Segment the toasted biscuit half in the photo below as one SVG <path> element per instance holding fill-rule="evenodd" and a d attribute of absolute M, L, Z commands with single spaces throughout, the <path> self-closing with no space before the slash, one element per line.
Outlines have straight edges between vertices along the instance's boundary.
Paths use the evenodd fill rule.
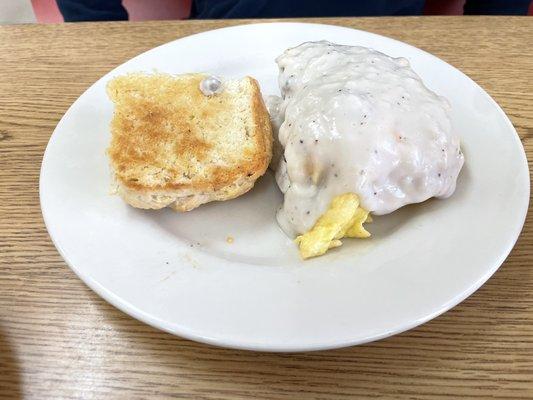
<path fill-rule="evenodd" d="M 114 78 L 107 86 L 108 95 L 115 105 L 115 110 L 111 125 L 112 138 L 108 152 L 116 183 L 116 190 L 127 203 L 138 208 L 157 209 L 169 206 L 180 211 L 188 211 L 210 201 L 232 199 L 250 190 L 256 181 L 266 171 L 272 155 L 272 135 L 269 116 L 264 104 L 257 81 L 251 77 L 223 82 L 221 93 L 206 97 L 200 90 L 200 82 L 207 76 L 202 74 L 190 74 L 174 76 L 165 74 L 144 74 L 136 73 Z"/>

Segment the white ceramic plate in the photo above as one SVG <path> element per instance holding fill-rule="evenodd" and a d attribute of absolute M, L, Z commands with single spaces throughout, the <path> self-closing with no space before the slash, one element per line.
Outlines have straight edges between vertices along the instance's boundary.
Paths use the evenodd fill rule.
<path fill-rule="evenodd" d="M 480 287 L 500 266 L 512 248 L 523 225 L 529 201 L 529 174 L 524 152 L 514 128 L 497 104 L 472 80 L 440 59 L 406 44 L 377 35 L 346 28 L 314 24 L 276 23 L 239 26 L 194 35 L 157 47 L 121 65 L 89 88 L 68 110 L 51 137 L 43 161 L 40 185 L 41 206 L 48 230 L 61 255 L 84 282 L 113 305 L 148 324 L 183 337 L 222 346 L 259 350 L 294 351 L 333 348 L 368 342 L 412 328 L 448 310 Z M 277 228 L 274 215 L 282 198 L 269 174 L 260 180 L 251 192 L 233 201 L 207 204 L 189 213 L 178 214 L 170 210 L 144 211 L 128 207 L 118 197 L 109 195 L 110 175 L 105 152 L 110 136 L 108 128 L 113 108 L 104 91 L 109 78 L 130 71 L 158 71 L 172 73 L 205 71 L 226 77 L 254 76 L 259 80 L 264 94 L 278 94 L 275 57 L 287 48 L 305 41 L 324 39 L 343 44 L 368 46 L 396 57 L 407 57 L 429 87 L 452 101 L 454 127 L 461 133 L 466 162 L 453 197 L 444 201 L 434 200 L 377 218 L 370 228 L 374 236 L 368 240 L 346 240 L 344 245 L 322 257 L 302 262 L 293 243 Z M 230 244 L 225 239 L 230 236 L 235 240 Z"/>

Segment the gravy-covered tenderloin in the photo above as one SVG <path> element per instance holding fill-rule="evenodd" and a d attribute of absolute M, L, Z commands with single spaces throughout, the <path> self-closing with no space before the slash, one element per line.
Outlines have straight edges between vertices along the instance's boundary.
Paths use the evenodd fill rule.
<path fill-rule="evenodd" d="M 280 225 L 288 235 L 293 236 L 309 231 L 318 219 L 328 208 L 333 198 L 344 193 L 354 193 L 359 197 L 361 207 L 377 215 L 389 213 L 407 204 L 421 202 L 433 197 L 446 198 L 454 192 L 458 175 L 464 162 L 458 135 L 451 129 L 449 102 L 427 88 L 405 58 L 393 58 L 368 48 L 339 45 L 321 41 L 306 43 L 286 51 L 276 59 L 280 70 L 279 81 L 282 97 L 281 103 L 271 102 L 270 111 L 280 113 L 272 116 L 272 120 L 282 120 L 279 130 L 279 141 L 284 150 L 277 167 L 276 179 L 284 195 L 284 203 L 277 216 Z"/>

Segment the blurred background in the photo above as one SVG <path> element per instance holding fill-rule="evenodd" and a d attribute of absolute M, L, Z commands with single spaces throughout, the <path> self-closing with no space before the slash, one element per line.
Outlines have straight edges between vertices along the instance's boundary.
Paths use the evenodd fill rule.
<path fill-rule="evenodd" d="M 0 24 L 23 23 L 59 23 L 64 21 L 91 20 L 105 20 L 128 19 L 133 21 L 150 20 L 200 18 L 255 17 L 292 16 L 371 15 L 405 15 L 422 13 L 426 15 L 462 15 L 466 10 L 466 14 L 526 14 L 533 15 L 533 1 L 523 0 L 470 0 L 465 9 L 465 0 L 425 0 L 411 1 L 419 8 L 401 10 L 397 7 L 381 4 L 402 3 L 406 0 L 376 0 L 377 6 L 368 6 L 368 1 L 357 0 L 341 2 L 328 0 L 324 1 L 302 0 L 298 1 L 284 0 L 284 2 L 263 0 L 249 0 L 248 4 L 241 6 L 247 0 L 122 0 L 123 9 L 118 0 L 0 0 Z M 236 3 L 240 3 L 238 8 L 243 15 L 232 14 L 228 11 L 231 5 L 234 13 Z M 286 16 L 281 9 L 285 1 L 287 10 Z M 384 11 L 383 14 L 376 14 L 380 8 Z M 339 7 L 346 8 L 339 13 Z M 321 9 L 325 9 L 324 14 L 320 13 Z M 111 10 L 102 10 L 109 6 Z M 308 15 L 296 15 L 303 12 Z M 358 6 L 363 10 L 358 13 Z"/>

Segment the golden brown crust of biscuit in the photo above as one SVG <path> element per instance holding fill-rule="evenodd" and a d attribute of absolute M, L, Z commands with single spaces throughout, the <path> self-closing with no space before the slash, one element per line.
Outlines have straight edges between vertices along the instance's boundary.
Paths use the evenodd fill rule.
<path fill-rule="evenodd" d="M 188 197 L 199 195 L 203 198 L 224 199 L 224 194 L 213 194 L 219 191 L 226 192 L 227 199 L 238 196 L 242 190 L 247 191 L 251 186 L 245 183 L 255 180 L 264 173 L 270 161 L 272 149 L 272 135 L 269 116 L 263 101 L 258 84 L 253 78 L 247 77 L 240 81 L 226 84 L 222 93 L 207 97 L 199 90 L 199 83 L 206 75 L 196 74 L 174 76 L 163 74 L 146 75 L 140 74 L 130 74 L 113 79 L 107 86 L 108 95 L 115 104 L 115 112 L 111 124 L 112 139 L 108 152 L 117 183 L 125 192 L 143 194 L 176 192 L 177 198 Z M 180 208 L 178 203 L 173 208 Z"/>

